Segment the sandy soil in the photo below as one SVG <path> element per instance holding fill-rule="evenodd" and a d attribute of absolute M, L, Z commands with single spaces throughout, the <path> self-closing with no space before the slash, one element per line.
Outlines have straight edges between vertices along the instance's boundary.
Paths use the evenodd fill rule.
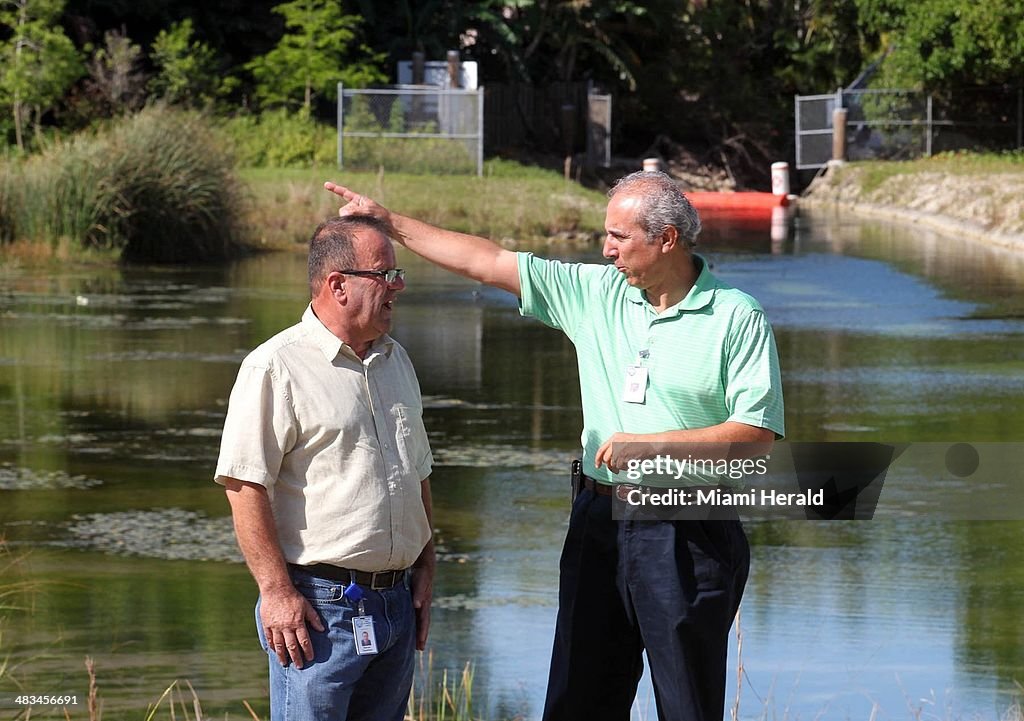
<path fill-rule="evenodd" d="M 813 206 L 834 206 L 861 214 L 921 225 L 960 235 L 966 235 L 998 245 L 1015 247 L 1024 252 L 1024 176 L 1009 173 L 965 175 L 930 172 L 894 175 L 869 191 L 863 188 L 863 168 L 846 165 L 829 169 L 809 186 L 801 202 Z"/>

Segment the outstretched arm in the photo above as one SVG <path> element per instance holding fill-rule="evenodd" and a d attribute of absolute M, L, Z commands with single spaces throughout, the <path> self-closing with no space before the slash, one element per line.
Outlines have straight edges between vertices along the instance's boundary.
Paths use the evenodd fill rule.
<path fill-rule="evenodd" d="M 344 199 L 346 203 L 339 212 L 341 216 L 354 215 L 368 215 L 381 219 L 390 225 L 395 239 L 420 256 L 450 271 L 508 291 L 517 296 L 521 294 L 516 254 L 484 238 L 446 230 L 388 210 L 371 199 L 350 189 L 327 181 L 324 188 Z"/>

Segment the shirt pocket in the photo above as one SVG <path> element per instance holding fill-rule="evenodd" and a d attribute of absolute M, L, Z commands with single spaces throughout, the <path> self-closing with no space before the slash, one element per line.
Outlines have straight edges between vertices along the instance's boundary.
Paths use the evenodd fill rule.
<path fill-rule="evenodd" d="M 431 460 L 429 447 L 422 419 L 422 408 L 415 406 L 397 403 L 392 406 L 392 410 L 396 431 L 396 441 L 398 445 L 399 453 L 405 469 L 415 471 Z"/>

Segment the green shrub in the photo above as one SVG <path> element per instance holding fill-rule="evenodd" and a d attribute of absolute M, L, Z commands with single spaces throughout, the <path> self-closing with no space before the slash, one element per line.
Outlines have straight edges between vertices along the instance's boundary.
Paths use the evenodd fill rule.
<path fill-rule="evenodd" d="M 13 221 L 0 221 L 0 231 L 9 240 L 23 239 L 57 244 L 64 237 L 83 247 L 118 250 L 125 260 L 177 262 L 224 258 L 239 242 L 242 209 L 232 156 L 225 152 L 207 120 L 198 114 L 154 107 L 96 130 L 81 133 L 69 141 L 58 142 L 22 163 L 6 164 L 3 187 L 15 189 Z M 0 209 L 8 203 L 9 191 L 0 191 Z"/>
<path fill-rule="evenodd" d="M 336 130 L 333 126 L 319 123 L 304 113 L 294 113 L 280 109 L 266 112 L 260 115 L 242 115 L 225 121 L 222 126 L 223 133 L 240 165 L 246 167 L 302 168 L 320 165 L 334 166 L 336 162 Z"/>

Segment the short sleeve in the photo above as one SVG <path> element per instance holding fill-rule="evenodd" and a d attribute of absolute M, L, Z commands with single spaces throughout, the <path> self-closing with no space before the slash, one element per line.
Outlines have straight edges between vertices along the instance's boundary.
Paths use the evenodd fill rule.
<path fill-rule="evenodd" d="M 243 363 L 231 392 L 215 477 L 216 482 L 223 484 L 225 476 L 265 486 L 271 494 L 285 455 L 295 443 L 296 427 L 292 405 L 285 391 L 275 379 L 270 369 Z"/>
<path fill-rule="evenodd" d="M 412 430 L 416 440 L 414 447 L 418 449 L 416 457 L 412 459 L 415 466 L 417 474 L 422 481 L 431 475 L 433 463 L 433 458 L 425 428 L 422 421 L 422 417 L 418 416 Z"/>
<path fill-rule="evenodd" d="M 415 467 L 417 475 L 422 482 L 432 474 L 433 458 L 426 429 L 423 420 L 422 398 L 420 385 L 414 367 L 403 349 L 402 352 L 405 366 L 412 385 L 415 390 L 415 405 L 410 408 L 414 411 L 409 421 L 409 461 Z"/>
<path fill-rule="evenodd" d="M 779 439 L 785 435 L 783 398 L 778 355 L 771 326 L 760 310 L 750 310 L 738 319 L 730 330 L 729 347 L 726 359 L 725 378 L 726 402 L 729 415 L 727 420 L 772 430 Z"/>
<path fill-rule="evenodd" d="M 548 326 L 562 330 L 572 340 L 584 316 L 584 300 L 596 290 L 595 285 L 600 283 L 602 276 L 599 266 L 537 258 L 532 253 L 520 252 L 517 256 L 520 284 L 520 313 L 524 316 L 536 318 Z"/>

